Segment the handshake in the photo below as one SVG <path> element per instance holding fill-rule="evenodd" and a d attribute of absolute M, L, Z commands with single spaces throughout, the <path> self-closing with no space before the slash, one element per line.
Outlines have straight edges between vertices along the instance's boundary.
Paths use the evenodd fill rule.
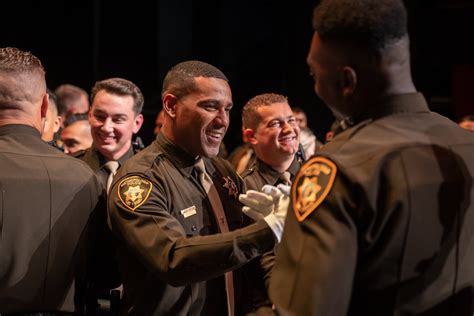
<path fill-rule="evenodd" d="M 289 205 L 290 197 L 289 198 L 290 186 L 280 184 L 276 187 L 269 185 L 264 185 L 261 191 L 249 190 L 244 194 L 240 194 L 239 201 L 245 205 L 242 209 L 243 213 L 256 221 L 264 219 L 273 232 L 280 243 L 284 227 L 284 223 Z"/>

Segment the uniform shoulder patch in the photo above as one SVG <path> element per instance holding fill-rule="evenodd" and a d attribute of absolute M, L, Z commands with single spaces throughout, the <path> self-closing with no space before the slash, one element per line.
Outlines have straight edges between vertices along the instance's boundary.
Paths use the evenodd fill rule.
<path fill-rule="evenodd" d="M 324 200 L 329 193 L 333 185 L 337 170 L 336 165 L 331 161 L 323 157 L 313 157 L 302 166 L 295 179 L 291 191 L 293 207 L 297 219 L 300 223 L 315 210 Z"/>
<path fill-rule="evenodd" d="M 119 182 L 118 188 L 118 196 L 120 200 L 124 206 L 132 211 L 136 210 L 140 206 L 147 200 L 150 194 L 152 187 L 152 183 L 148 180 L 139 176 L 129 176 Z"/>

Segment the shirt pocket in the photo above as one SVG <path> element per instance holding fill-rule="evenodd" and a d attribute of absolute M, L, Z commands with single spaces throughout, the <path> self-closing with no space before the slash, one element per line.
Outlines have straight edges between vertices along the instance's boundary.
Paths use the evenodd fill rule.
<path fill-rule="evenodd" d="M 202 228 L 203 227 L 202 212 L 198 210 L 195 205 L 192 205 L 176 211 L 176 217 L 184 229 L 187 236 L 194 236 L 198 235 Z"/>

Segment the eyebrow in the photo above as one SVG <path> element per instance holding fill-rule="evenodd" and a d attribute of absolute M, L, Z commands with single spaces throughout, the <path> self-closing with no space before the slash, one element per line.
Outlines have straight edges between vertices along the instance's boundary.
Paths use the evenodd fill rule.
<path fill-rule="evenodd" d="M 196 103 L 198 104 L 196 105 L 200 106 L 205 105 L 210 103 L 214 105 L 221 105 L 219 104 L 223 103 L 216 99 L 204 99 L 206 100 L 202 100 Z M 232 102 L 223 106 L 227 107 L 233 107 L 233 103 Z"/>

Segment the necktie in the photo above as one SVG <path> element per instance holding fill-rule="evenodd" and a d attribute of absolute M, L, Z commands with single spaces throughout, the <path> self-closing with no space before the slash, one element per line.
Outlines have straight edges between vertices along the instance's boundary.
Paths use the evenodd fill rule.
<path fill-rule="evenodd" d="M 224 233 L 229 231 L 223 207 L 220 198 L 212 180 L 205 170 L 204 160 L 200 159 L 195 163 L 195 168 L 199 175 L 199 179 L 205 191 L 208 196 L 211 206 L 214 215 L 220 232 Z M 234 315 L 234 295 L 233 276 L 232 272 L 226 272 L 225 275 L 225 280 L 227 299 L 227 303 L 228 315 L 230 316 Z"/>
<path fill-rule="evenodd" d="M 106 184 L 106 189 L 108 195 L 110 188 L 113 178 L 116 173 L 119 166 L 119 163 L 116 161 L 107 161 L 109 162 L 105 163 L 104 167 L 108 172 L 109 173 Z"/>
<path fill-rule="evenodd" d="M 291 185 L 291 176 L 290 172 L 286 171 L 280 175 L 279 178 L 283 184 L 287 185 Z"/>

